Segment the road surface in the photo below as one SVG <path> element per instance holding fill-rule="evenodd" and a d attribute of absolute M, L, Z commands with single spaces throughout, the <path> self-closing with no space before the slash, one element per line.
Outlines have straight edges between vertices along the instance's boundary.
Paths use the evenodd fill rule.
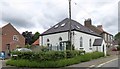
<path fill-rule="evenodd" d="M 118 56 L 116 55 L 111 55 L 113 56 L 108 56 L 104 58 L 105 57 L 97 59 L 90 61 L 81 63 L 68 66 L 69 67 L 91 67 L 89 68 L 96 67 L 94 68 L 99 67 L 118 67 Z"/>
<path fill-rule="evenodd" d="M 99 65 L 98 67 L 118 67 L 118 58 L 111 60 L 106 62 Z"/>

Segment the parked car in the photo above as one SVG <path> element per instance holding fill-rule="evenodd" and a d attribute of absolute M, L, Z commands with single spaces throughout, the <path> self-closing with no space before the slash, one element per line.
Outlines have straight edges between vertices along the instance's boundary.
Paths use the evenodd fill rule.
<path fill-rule="evenodd" d="M 117 51 L 117 48 L 112 48 L 112 51 Z"/>
<path fill-rule="evenodd" d="M 32 50 L 27 48 L 18 48 L 13 51 L 25 52 L 32 52 Z"/>
<path fill-rule="evenodd" d="M 21 52 L 32 52 L 32 50 L 27 48 L 18 48 L 13 51 L 14 52 L 18 52 L 16 51 Z M 15 57 L 19 55 L 16 54 L 11 54 L 11 57 Z"/>

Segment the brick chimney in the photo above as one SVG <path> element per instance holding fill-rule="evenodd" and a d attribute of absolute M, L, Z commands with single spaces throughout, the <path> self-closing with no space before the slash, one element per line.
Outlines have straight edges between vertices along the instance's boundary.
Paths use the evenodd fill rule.
<path fill-rule="evenodd" d="M 97 28 L 101 31 L 103 31 L 103 26 L 101 25 L 97 25 Z"/>
<path fill-rule="evenodd" d="M 89 19 L 85 19 L 84 23 L 84 27 L 85 25 L 87 27 L 92 25 L 92 21 L 91 18 L 87 18 Z"/>

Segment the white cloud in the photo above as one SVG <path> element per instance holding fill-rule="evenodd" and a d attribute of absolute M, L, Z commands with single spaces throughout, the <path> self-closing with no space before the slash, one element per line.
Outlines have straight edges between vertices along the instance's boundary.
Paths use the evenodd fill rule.
<path fill-rule="evenodd" d="M 3 24 L 3 22 L 10 22 L 19 30 L 17 31 L 23 32 L 27 30 L 29 31 L 29 30 L 33 32 L 39 31 L 41 33 L 50 27 L 59 22 L 63 19 L 67 17 L 68 17 L 68 0 L 1 0 L 0 3 L 0 8 L 3 8 L 0 10 L 2 17 L 0 20 L 0 24 Z M 72 0 L 72 19 L 76 20 L 81 23 L 84 24 L 84 19 L 91 18 L 93 22 L 94 25 L 101 24 L 102 24 L 105 30 L 113 34 L 114 34 L 118 31 L 116 26 L 118 25 L 117 20 L 117 6 L 118 0 L 90 0 L 92 1 L 86 0 Z"/>

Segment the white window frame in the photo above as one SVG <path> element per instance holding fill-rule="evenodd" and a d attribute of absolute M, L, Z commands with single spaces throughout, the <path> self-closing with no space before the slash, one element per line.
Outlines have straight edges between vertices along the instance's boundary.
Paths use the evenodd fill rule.
<path fill-rule="evenodd" d="M 13 40 L 15 41 L 19 41 L 19 39 L 18 35 L 13 35 Z"/>

